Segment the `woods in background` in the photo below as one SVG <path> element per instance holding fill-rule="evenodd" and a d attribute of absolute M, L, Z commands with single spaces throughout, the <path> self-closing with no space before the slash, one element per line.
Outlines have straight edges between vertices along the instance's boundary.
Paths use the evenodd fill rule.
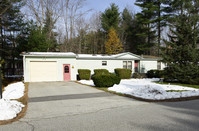
<path fill-rule="evenodd" d="M 119 11 L 119 7 L 113 3 L 103 12 L 94 12 L 91 16 L 90 14 L 94 11 L 91 9 L 83 9 L 86 5 L 86 0 L 29 0 L 25 1 L 21 0 L 0 0 L 0 52 L 3 71 L 6 72 L 7 68 L 13 69 L 12 74 L 16 74 L 16 69 L 22 67 L 21 58 L 19 54 L 24 51 L 41 52 L 51 51 L 56 52 L 72 52 L 82 54 L 114 54 L 122 52 L 131 52 L 140 55 L 146 55 L 163 56 L 165 62 L 172 64 L 172 62 L 176 62 L 173 57 L 185 58 L 180 52 L 197 53 L 198 41 L 198 0 L 136 0 L 135 4 L 141 8 L 141 12 L 135 13 L 132 8 L 126 8 L 121 12 Z M 173 49 L 179 52 L 177 54 L 173 53 Z M 195 58 L 196 54 L 190 54 Z"/>

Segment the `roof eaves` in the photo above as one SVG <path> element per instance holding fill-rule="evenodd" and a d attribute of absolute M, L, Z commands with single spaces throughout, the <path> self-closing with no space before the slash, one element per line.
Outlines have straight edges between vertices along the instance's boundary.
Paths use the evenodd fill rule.
<path fill-rule="evenodd" d="M 144 58 L 140 56 L 132 53 L 130 52 L 123 52 L 125 53 L 121 53 L 116 56 L 116 58 L 123 56 L 127 54 L 137 57 L 140 59 L 142 59 Z"/>

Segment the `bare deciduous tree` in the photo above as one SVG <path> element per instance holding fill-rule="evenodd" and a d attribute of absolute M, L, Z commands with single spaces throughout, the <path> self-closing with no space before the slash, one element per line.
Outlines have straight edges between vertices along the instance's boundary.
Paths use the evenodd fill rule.
<path fill-rule="evenodd" d="M 76 28 L 78 35 L 78 49 L 77 53 L 82 53 L 82 47 L 83 47 L 87 46 L 83 44 L 85 44 L 84 40 L 85 42 L 85 37 L 89 29 L 89 25 L 83 17 L 79 18 L 76 22 Z"/>
<path fill-rule="evenodd" d="M 56 23 L 56 22 L 60 16 L 61 12 L 60 0 L 27 0 L 26 2 L 26 6 L 29 11 L 25 11 L 24 13 L 29 17 L 34 18 L 32 19 L 36 20 L 37 26 L 40 27 L 41 32 L 42 31 L 44 24 L 44 19 L 46 18 L 45 13 L 47 10 L 51 10 L 49 11 L 52 12 L 52 17 L 54 22 Z"/>
<path fill-rule="evenodd" d="M 74 42 L 73 39 L 76 35 L 75 24 L 77 20 L 90 11 L 92 10 L 89 10 L 81 12 L 83 10 L 81 10 L 83 6 L 86 1 L 87 0 L 62 0 L 62 5 L 64 21 L 65 25 L 66 37 L 64 44 L 67 48 L 66 47 L 66 51 L 71 51 L 73 50 L 73 46 Z"/>

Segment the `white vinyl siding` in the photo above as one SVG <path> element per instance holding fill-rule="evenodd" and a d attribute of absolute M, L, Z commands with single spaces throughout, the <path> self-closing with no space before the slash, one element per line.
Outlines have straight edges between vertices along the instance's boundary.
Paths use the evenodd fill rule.
<path fill-rule="evenodd" d="M 107 61 L 107 65 L 106 66 L 102 65 L 102 61 L 105 61 L 103 60 L 77 60 L 77 69 L 87 69 L 91 70 L 91 74 L 94 74 L 94 69 L 107 69 L 109 72 L 113 73 L 114 71 L 114 69 L 119 68 L 123 68 L 123 64 L 122 66 L 123 62 L 122 64 L 123 61 L 119 60 L 105 60 Z"/>

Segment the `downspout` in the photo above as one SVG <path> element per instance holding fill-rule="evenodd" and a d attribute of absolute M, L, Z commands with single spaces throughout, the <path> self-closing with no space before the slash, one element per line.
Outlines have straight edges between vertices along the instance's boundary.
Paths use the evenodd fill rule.
<path fill-rule="evenodd" d="M 24 82 L 26 82 L 25 77 L 26 72 L 25 69 L 26 69 L 25 64 L 26 66 L 25 61 L 25 55 L 23 55 L 23 74 Z"/>

